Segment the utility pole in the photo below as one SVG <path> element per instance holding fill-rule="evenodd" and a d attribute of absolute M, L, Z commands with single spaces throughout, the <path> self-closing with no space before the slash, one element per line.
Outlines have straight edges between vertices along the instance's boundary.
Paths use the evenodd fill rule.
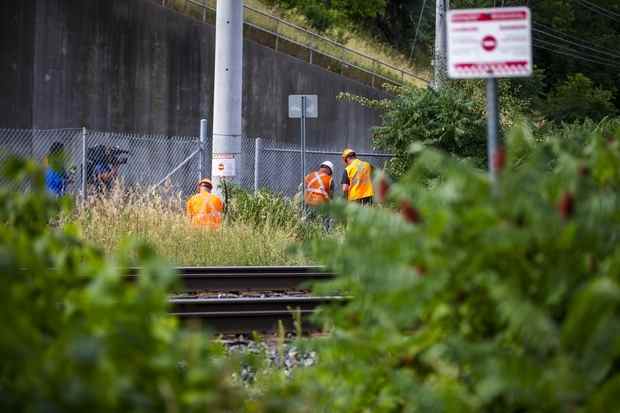
<path fill-rule="evenodd" d="M 237 181 L 236 172 L 241 146 L 242 108 L 243 44 L 243 22 L 244 0 L 217 0 L 214 90 L 214 106 L 212 164 L 213 164 L 212 177 L 215 192 L 221 194 L 223 190 L 220 186 L 223 180 Z"/>
<path fill-rule="evenodd" d="M 447 4 L 449 0 L 436 0 L 436 22 L 435 33 L 434 68 L 434 74 L 432 86 L 435 90 L 441 89 L 447 78 L 447 49 L 446 26 Z"/>

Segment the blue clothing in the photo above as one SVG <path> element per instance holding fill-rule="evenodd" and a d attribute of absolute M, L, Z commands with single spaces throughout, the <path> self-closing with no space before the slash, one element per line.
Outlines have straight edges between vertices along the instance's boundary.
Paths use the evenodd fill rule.
<path fill-rule="evenodd" d="M 56 171 L 51 168 L 47 168 L 45 175 L 45 184 L 47 189 L 49 193 L 58 197 L 63 196 L 65 191 L 66 183 L 66 177 L 64 173 Z"/>
<path fill-rule="evenodd" d="M 106 163 L 97 163 L 95 167 L 94 172 L 95 176 L 98 176 L 104 173 L 109 173 L 112 169 L 110 165 Z"/>

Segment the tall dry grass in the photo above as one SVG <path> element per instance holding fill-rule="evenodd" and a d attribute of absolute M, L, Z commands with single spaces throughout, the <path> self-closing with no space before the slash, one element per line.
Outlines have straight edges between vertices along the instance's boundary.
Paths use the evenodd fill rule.
<path fill-rule="evenodd" d="M 296 240 L 295 228 L 268 224 L 257 226 L 248 222 L 226 220 L 219 231 L 212 231 L 194 228 L 190 226 L 184 212 L 186 200 L 179 195 L 168 192 L 154 192 L 124 189 L 119 186 L 109 194 L 102 196 L 92 196 L 85 204 L 78 207 L 71 219 L 80 225 L 84 239 L 98 246 L 108 253 L 113 252 L 122 241 L 130 237 L 146 241 L 161 255 L 177 265 L 298 265 L 306 263 L 303 257 L 292 251 Z"/>

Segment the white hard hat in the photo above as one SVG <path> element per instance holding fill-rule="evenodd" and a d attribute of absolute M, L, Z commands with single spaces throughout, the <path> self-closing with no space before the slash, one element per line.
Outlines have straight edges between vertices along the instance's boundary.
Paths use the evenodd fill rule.
<path fill-rule="evenodd" d="M 321 166 L 325 166 L 329 168 L 332 172 L 333 174 L 334 170 L 334 166 L 332 162 L 330 161 L 325 161 L 320 164 L 320 168 Z"/>

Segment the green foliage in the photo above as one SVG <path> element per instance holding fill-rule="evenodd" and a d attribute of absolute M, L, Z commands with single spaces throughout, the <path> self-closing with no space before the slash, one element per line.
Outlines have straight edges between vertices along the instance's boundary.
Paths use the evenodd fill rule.
<path fill-rule="evenodd" d="M 508 165 L 500 179 L 501 191 L 494 196 L 488 177 L 476 169 L 430 148 L 420 152 L 409 172 L 389 192 L 393 202 L 416 209 L 421 219 L 385 208 L 367 208 L 341 203 L 335 211 L 350 219 L 344 239 L 315 242 L 312 252 L 342 275 L 332 284 L 319 287 L 320 293 L 347 291 L 354 298 L 343 308 L 327 309 L 325 319 L 336 325 L 331 337 L 321 345 L 321 363 L 315 371 L 303 373 L 295 384 L 278 392 L 294 399 L 295 406 L 307 404 L 295 411 L 367 412 L 555 412 L 564 411 L 607 412 L 618 408 L 620 375 L 620 156 L 620 121 L 609 121 L 592 128 L 586 136 L 549 137 L 538 143 L 526 126 L 514 128 L 507 137 Z"/>
<path fill-rule="evenodd" d="M 508 129 L 526 117 L 540 117 L 539 113 L 543 96 L 544 82 L 545 77 L 544 72 L 540 69 L 535 69 L 532 77 L 524 78 L 502 79 L 498 80 L 498 88 L 500 107 L 500 121 L 503 129 Z M 483 114 L 486 113 L 486 80 L 456 80 L 450 82 L 452 87 L 462 90 L 474 103 L 477 111 Z"/>
<path fill-rule="evenodd" d="M 551 120 L 565 122 L 571 122 L 582 119 L 588 118 L 597 121 L 604 117 L 617 113 L 613 103 L 613 92 L 595 86 L 591 79 L 580 73 L 577 73 L 568 77 L 565 82 L 558 85 L 548 96 L 544 108 L 544 114 Z"/>
<path fill-rule="evenodd" d="M 312 25 L 318 30 L 323 31 L 329 29 L 338 24 L 345 24 L 350 21 L 357 19 L 370 18 L 375 16 L 385 8 L 385 0 L 324 0 L 320 1 L 314 0 L 269 0 L 267 3 L 276 4 L 289 9 L 296 9 L 307 18 Z"/>
<path fill-rule="evenodd" d="M 382 126 L 374 129 L 374 144 L 377 148 L 395 154 L 395 158 L 389 163 L 389 172 L 393 175 L 401 177 L 410 166 L 414 156 L 409 150 L 412 143 L 419 143 L 443 150 L 450 154 L 471 159 L 476 163 L 484 162 L 485 155 L 485 120 L 484 115 L 471 99 L 462 91 L 452 88 L 445 88 L 439 92 L 429 89 L 411 88 L 388 103 L 382 121 Z"/>
<path fill-rule="evenodd" d="M 309 239 L 323 234 L 322 228 L 317 219 L 302 219 L 301 209 L 297 198 L 292 199 L 263 190 L 259 190 L 256 195 L 238 187 L 232 187 L 229 202 L 226 213 L 229 220 L 248 224 L 259 230 L 266 227 L 277 228 L 295 233 L 298 239 Z"/>
<path fill-rule="evenodd" d="M 3 328 L 0 334 L 0 410 L 7 412 L 149 412 L 238 411 L 242 402 L 241 394 L 231 383 L 232 370 L 222 363 L 221 348 L 211 345 L 203 333 L 180 330 L 175 319 L 167 315 L 167 292 L 175 283 L 175 272 L 142 244 L 127 244 L 116 257 L 108 260 L 97 250 L 82 244 L 76 227 L 51 225 L 63 211 L 62 205 L 46 195 L 41 172 L 35 163 L 11 160 L 6 169 L 14 183 L 29 184 L 32 191 L 16 191 L 7 186 L 0 188 L 0 321 Z M 139 281 L 130 285 L 122 277 L 123 269 L 130 266 L 140 266 Z"/>
<path fill-rule="evenodd" d="M 538 89 L 526 95 L 522 86 L 503 97 L 506 102 L 510 96 L 517 106 L 530 106 L 532 97 L 546 94 L 566 81 L 569 76 L 582 73 L 592 80 L 594 86 L 612 94 L 610 100 L 616 109 L 620 109 L 620 76 L 613 66 L 614 58 L 607 53 L 617 51 L 620 40 L 620 25 L 615 24 L 614 16 L 596 12 L 598 7 L 610 10 L 614 13 L 620 13 L 620 3 L 616 0 L 597 0 L 596 7 L 586 5 L 580 2 L 561 0 L 541 0 L 528 3 L 538 32 L 534 53 L 535 65 L 546 74 Z M 435 27 L 434 16 L 434 4 L 421 0 L 375 0 L 371 1 L 355 0 L 268 0 L 289 8 L 296 7 L 300 13 L 305 15 L 314 26 L 322 30 L 335 26 L 339 26 L 349 31 L 367 32 L 379 39 L 388 43 L 419 63 L 426 63 L 426 56 L 430 56 L 433 49 Z M 450 8 L 474 8 L 499 6 L 495 0 L 452 0 Z M 523 0 L 504 0 L 500 6 L 524 6 Z M 610 64 L 595 64 L 592 59 L 605 61 Z M 415 42 L 416 53 L 411 57 L 412 46 Z M 511 85 L 520 85 L 521 81 L 510 81 Z M 585 60 L 568 55 L 581 55 Z M 602 54 L 591 49 L 603 50 Z"/>

